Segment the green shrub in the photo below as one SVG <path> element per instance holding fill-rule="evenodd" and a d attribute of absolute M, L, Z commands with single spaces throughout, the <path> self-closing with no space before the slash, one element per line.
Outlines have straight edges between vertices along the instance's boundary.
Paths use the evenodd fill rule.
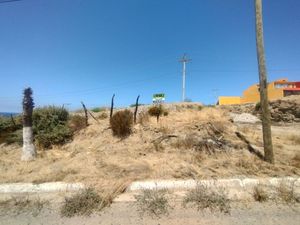
<path fill-rule="evenodd" d="M 46 106 L 48 107 L 39 108 L 35 109 L 33 113 L 33 128 L 35 136 L 35 140 L 40 147 L 45 148 L 49 148 L 53 145 L 63 144 L 72 139 L 72 132 L 67 123 L 69 118 L 69 114 L 67 110 L 63 108 L 52 106 Z"/>
<path fill-rule="evenodd" d="M 91 110 L 91 111 L 96 113 L 106 111 L 106 108 L 104 107 L 96 107 L 92 109 Z"/>
<path fill-rule="evenodd" d="M 130 104 L 129 107 L 136 107 L 136 103 L 132 103 L 134 104 Z M 138 106 L 142 106 L 146 104 L 139 103 Z"/>
<path fill-rule="evenodd" d="M 70 118 L 69 122 L 68 120 L 68 126 L 71 130 L 73 132 L 77 132 L 85 128 L 86 128 L 86 118 L 83 116 L 77 115 L 72 115 Z"/>
<path fill-rule="evenodd" d="M 148 109 L 148 112 L 151 117 L 152 116 L 158 117 L 162 115 L 164 111 L 163 107 L 161 106 L 163 105 L 155 105 L 151 107 Z"/>
<path fill-rule="evenodd" d="M 13 132 L 8 133 L 8 134 L 5 138 L 4 142 L 7 144 L 11 144 L 15 143 L 21 146 L 22 146 L 23 142 L 23 130 L 21 129 L 19 129 Z"/>
<path fill-rule="evenodd" d="M 21 116 L 17 116 L 13 117 L 14 121 L 14 124 L 10 117 L 6 117 L 0 116 L 0 134 L 5 132 L 12 132 L 21 128 L 22 128 L 22 118 Z"/>
<path fill-rule="evenodd" d="M 210 108 L 215 108 L 217 106 L 210 104 L 206 105 L 205 106 L 205 107 Z"/>
<path fill-rule="evenodd" d="M 260 109 L 261 103 L 259 102 L 257 102 L 255 106 L 255 111 L 259 111 Z"/>
<path fill-rule="evenodd" d="M 133 120 L 133 114 L 131 111 L 127 110 L 122 110 L 124 111 L 119 111 L 115 113 L 112 117 L 110 121 L 111 128 L 113 132 L 113 135 L 120 137 L 125 137 L 131 134 L 132 130 Z"/>
<path fill-rule="evenodd" d="M 184 102 L 192 102 L 192 99 L 189 98 L 185 98 Z"/>
<path fill-rule="evenodd" d="M 12 124 L 9 118 L 7 117 L 2 117 L 1 115 L 0 120 L 0 133 L 3 132 L 7 131 L 12 125 Z"/>
<path fill-rule="evenodd" d="M 21 116 L 18 116 L 14 117 L 14 124 L 10 117 L 0 117 L 0 144 L 2 143 L 11 144 L 13 143 L 22 144 L 22 120 Z"/>

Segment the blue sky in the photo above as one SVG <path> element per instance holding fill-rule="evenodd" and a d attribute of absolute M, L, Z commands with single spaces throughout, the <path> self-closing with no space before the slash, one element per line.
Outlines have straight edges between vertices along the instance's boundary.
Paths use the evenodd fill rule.
<path fill-rule="evenodd" d="M 24 0 L 15 2 L 0 4 L 0 111 L 21 112 L 22 90 L 28 86 L 32 87 L 36 106 L 53 104 L 58 105 L 67 104 L 70 109 L 79 108 L 82 100 L 89 107 L 109 105 L 112 94 L 116 94 L 115 102 L 117 106 L 125 106 L 135 102 L 135 98 L 140 94 L 142 103 L 151 103 L 153 93 L 165 93 L 167 102 L 181 101 L 181 76 L 182 66 L 178 61 L 185 52 L 193 61 L 187 65 L 187 78 L 186 95 L 190 99 L 208 104 L 216 102 L 215 95 L 241 95 L 243 90 L 252 84 L 258 82 L 255 35 L 254 0 L 112 0 L 108 1 L 96 0 Z M 269 80 L 285 77 L 291 80 L 300 80 L 300 0 L 263 0 L 264 8 L 265 43 L 268 74 Z"/>

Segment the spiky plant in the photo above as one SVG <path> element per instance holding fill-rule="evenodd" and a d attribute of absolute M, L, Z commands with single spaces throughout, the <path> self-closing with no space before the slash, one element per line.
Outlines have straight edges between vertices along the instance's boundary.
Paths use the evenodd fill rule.
<path fill-rule="evenodd" d="M 32 120 L 32 116 L 34 105 L 33 99 L 32 96 L 33 93 L 31 87 L 24 89 L 23 96 L 23 145 L 21 161 L 27 161 L 34 160 L 36 156 L 36 152 L 35 147 L 33 143 L 33 139 Z"/>

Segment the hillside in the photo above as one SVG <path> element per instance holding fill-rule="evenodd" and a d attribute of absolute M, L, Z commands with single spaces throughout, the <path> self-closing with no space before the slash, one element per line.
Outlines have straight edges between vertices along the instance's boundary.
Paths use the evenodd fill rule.
<path fill-rule="evenodd" d="M 167 106 L 169 115 L 161 117 L 158 123 L 154 117 L 149 117 L 141 113 L 131 135 L 124 139 L 114 137 L 109 126 L 109 119 L 100 116 L 103 112 L 93 114 L 98 118 L 102 118 L 98 122 L 89 117 L 90 126 L 76 133 L 73 141 L 62 146 L 57 146 L 47 150 L 38 149 L 38 158 L 32 162 L 20 162 L 21 152 L 21 147 L 16 145 L 9 145 L 1 144 L 0 149 L 0 183 L 23 182 L 31 182 L 38 183 L 55 181 L 76 182 L 82 182 L 86 184 L 105 188 L 112 184 L 126 184 L 131 181 L 144 179 L 191 178 L 195 179 L 229 177 L 300 176 L 300 124 L 296 123 L 288 125 L 277 125 L 273 127 L 273 138 L 276 164 L 272 165 L 266 163 L 248 150 L 248 146 L 236 135 L 237 131 L 242 132 L 246 137 L 261 152 L 262 142 L 260 124 L 237 124 L 230 122 L 229 111 L 225 109 L 210 107 L 202 107 L 198 104 L 188 103 L 186 104 L 174 104 Z"/>

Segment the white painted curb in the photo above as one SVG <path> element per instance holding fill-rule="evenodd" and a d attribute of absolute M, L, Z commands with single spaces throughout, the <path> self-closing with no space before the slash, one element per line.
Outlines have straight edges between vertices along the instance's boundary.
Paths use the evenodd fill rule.
<path fill-rule="evenodd" d="M 300 178 L 286 177 L 284 178 L 264 178 L 256 179 L 252 178 L 238 179 L 232 179 L 190 180 L 156 180 L 140 181 L 134 182 L 129 185 L 126 190 L 127 192 L 131 192 L 148 189 L 158 189 L 179 190 L 194 189 L 198 185 L 204 185 L 208 187 L 222 187 L 230 189 L 244 190 L 251 189 L 258 184 L 261 184 L 272 187 L 276 187 L 283 182 L 285 182 L 293 184 L 296 191 L 300 190 Z M 22 183 L 0 184 L 0 194 L 23 193 L 42 193 L 70 191 L 77 191 L 85 188 L 85 185 L 81 183 L 74 183 L 54 182 L 49 183 L 36 184 L 28 183 Z"/>
<path fill-rule="evenodd" d="M 56 182 L 52 182 L 50 183 L 35 184 L 29 183 L 21 183 L 1 184 L 0 187 L 0 194 L 19 193 L 34 193 L 53 192 L 74 191 L 77 191 L 84 188 L 85 186 L 81 183 L 72 183 Z"/>
<path fill-rule="evenodd" d="M 223 187 L 235 189 L 245 189 L 252 188 L 258 184 L 261 184 L 269 186 L 278 186 L 280 183 L 285 182 L 292 183 L 296 189 L 300 188 L 300 178 L 286 177 L 284 178 L 269 178 L 253 179 L 249 178 L 241 179 L 227 179 L 205 180 L 159 180 L 139 181 L 131 183 L 127 189 L 127 191 L 135 191 L 147 189 L 166 189 L 170 190 L 175 189 L 194 189 L 198 185 L 204 185 L 208 187 Z"/>

